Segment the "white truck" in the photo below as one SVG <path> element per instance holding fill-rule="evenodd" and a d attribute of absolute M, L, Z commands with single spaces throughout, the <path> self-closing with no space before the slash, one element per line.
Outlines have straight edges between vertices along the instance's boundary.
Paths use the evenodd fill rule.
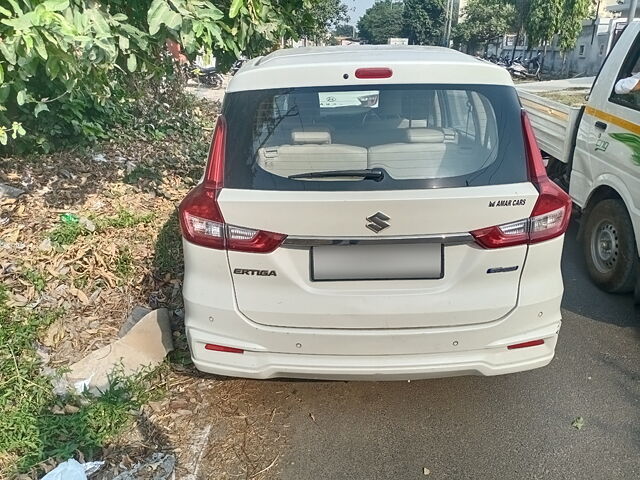
<path fill-rule="evenodd" d="M 624 94 L 615 94 L 614 87 L 617 81 L 640 72 L 640 22 L 635 21 L 629 24 L 608 56 L 585 99 L 585 105 L 570 106 L 527 91 L 525 87 L 519 88 L 521 102 L 531 121 L 539 146 L 548 162 L 547 169 L 551 177 L 568 191 L 581 215 L 580 237 L 589 274 L 594 283 L 607 292 L 620 293 L 635 291 L 636 304 L 640 303 L 639 253 L 640 249 L 640 91 Z"/>

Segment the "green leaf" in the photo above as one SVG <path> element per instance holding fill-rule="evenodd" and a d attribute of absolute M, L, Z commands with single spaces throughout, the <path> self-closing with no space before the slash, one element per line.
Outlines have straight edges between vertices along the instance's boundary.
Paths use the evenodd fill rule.
<path fill-rule="evenodd" d="M 134 54 L 130 54 L 127 59 L 127 67 L 130 72 L 134 72 L 136 69 L 137 63 L 137 59 L 135 55 Z"/>
<path fill-rule="evenodd" d="M 49 111 L 48 106 L 47 107 L 46 103 L 40 102 L 38 103 L 37 103 L 34 109 L 34 116 L 37 118 L 40 112 L 41 113 L 43 111 Z"/>
<path fill-rule="evenodd" d="M 25 103 L 26 99 L 26 90 L 23 89 L 18 92 L 16 98 L 18 105 L 22 105 Z"/>
<path fill-rule="evenodd" d="M 232 18 L 236 17 L 240 9 L 243 5 L 243 0 L 233 0 L 230 7 L 229 13 L 229 17 Z"/>
<path fill-rule="evenodd" d="M 1 14 L 5 16 L 10 17 L 12 16 L 12 12 L 9 10 L 1 6 L 0 7 L 0 14 Z"/>
<path fill-rule="evenodd" d="M 69 1 L 67 0 L 47 0 L 42 4 L 50 11 L 60 11 L 64 10 L 69 7 Z"/>
<path fill-rule="evenodd" d="M 583 417 L 578 416 L 580 417 L 575 418 L 573 422 L 572 421 L 572 426 L 578 430 L 579 430 L 583 427 L 585 423 Z"/>
<path fill-rule="evenodd" d="M 7 0 L 7 2 L 11 4 L 13 7 L 15 13 L 19 16 L 24 15 L 24 13 L 20 7 L 19 6 L 16 0 Z"/>
<path fill-rule="evenodd" d="M 9 96 L 11 89 L 11 87 L 7 84 L 0 86 L 0 104 L 5 102 Z"/>
<path fill-rule="evenodd" d="M 174 12 L 164 0 L 154 0 L 149 9 L 147 17 L 149 26 L 149 33 L 152 35 L 156 34 L 159 30 L 161 25 L 164 24 L 169 28 L 175 30 L 182 24 L 182 18 L 180 14 L 176 12 Z"/>
<path fill-rule="evenodd" d="M 1 85 L 4 81 L 4 70 L 2 64 L 0 64 L 0 83 Z"/>
<path fill-rule="evenodd" d="M 7 145 L 8 140 L 8 136 L 7 135 L 6 130 L 4 127 L 0 127 L 0 144 L 3 145 Z"/>
<path fill-rule="evenodd" d="M 119 42 L 119 46 L 121 50 L 128 50 L 130 45 L 128 37 L 126 37 L 121 35 L 120 34 L 118 38 Z"/>
<path fill-rule="evenodd" d="M 11 65 L 15 65 L 16 61 L 15 44 L 13 43 L 8 43 L 0 40 L 0 52 Z"/>
<path fill-rule="evenodd" d="M 41 36 L 36 32 L 34 32 L 34 46 L 36 51 L 44 61 L 48 58 L 48 55 L 46 47 L 43 41 Z"/>
<path fill-rule="evenodd" d="M 12 27 L 16 30 L 26 30 L 30 28 L 34 25 L 34 19 L 37 24 L 37 18 L 35 12 L 32 11 L 20 16 L 16 18 L 6 19 L 1 20 L 2 23 Z"/>

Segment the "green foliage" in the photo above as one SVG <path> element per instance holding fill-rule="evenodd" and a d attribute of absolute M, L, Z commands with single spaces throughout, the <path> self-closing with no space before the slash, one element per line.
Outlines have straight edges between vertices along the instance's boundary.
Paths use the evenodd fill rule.
<path fill-rule="evenodd" d="M 107 0 L 99 2 L 92 0 L 12 0 L 1 4 L 0 11 L 0 144 L 10 151 L 39 150 L 44 151 L 79 140 L 90 142 L 113 137 L 113 127 L 133 122 L 132 105 L 136 103 L 141 82 L 160 83 L 173 75 L 173 65 L 164 45 L 170 40 L 179 42 L 190 59 L 200 52 L 214 55 L 222 69 L 231 65 L 238 55 L 256 56 L 270 50 L 283 38 L 290 38 L 328 18 L 312 18 L 312 0 L 239 0 L 214 2 L 207 0 Z"/>
<path fill-rule="evenodd" d="M 128 247 L 120 247 L 116 256 L 114 260 L 114 272 L 122 279 L 126 279 L 130 278 L 134 271 L 134 260 L 130 250 Z"/>
<path fill-rule="evenodd" d="M 348 20 L 347 7 L 343 4 L 341 0 L 315 0 L 306 2 L 303 10 L 300 15 L 303 20 L 296 27 L 297 34 L 301 36 L 305 36 L 316 39 L 323 39 L 327 38 L 331 30 L 337 27 L 340 23 Z"/>
<path fill-rule="evenodd" d="M 405 35 L 409 38 L 409 43 L 417 45 L 441 45 L 443 39 L 445 23 L 445 14 L 446 0 L 405 0 L 405 4 L 403 14 L 403 23 Z"/>
<path fill-rule="evenodd" d="M 24 278 L 30 283 L 31 283 L 35 290 L 39 293 L 45 290 L 46 284 L 46 280 L 43 274 L 37 270 L 29 269 L 24 272 Z"/>
<path fill-rule="evenodd" d="M 389 37 L 401 37 L 403 34 L 403 18 L 402 13 L 405 5 L 401 2 L 393 2 L 390 0 L 378 0 L 371 8 L 367 9 L 365 13 L 360 19 L 357 24 L 358 36 L 370 44 L 386 44 Z"/>
<path fill-rule="evenodd" d="M 591 2 L 590 0 L 564 0 L 562 7 L 562 13 L 558 27 L 558 45 L 562 51 L 566 51 L 574 48 L 577 40 L 582 30 L 582 21 L 588 16 Z"/>
<path fill-rule="evenodd" d="M 49 378 L 41 375 L 39 357 L 35 351 L 36 340 L 50 324 L 60 319 L 62 312 L 50 311 L 46 313 L 24 308 L 11 308 L 7 306 L 7 293 L 0 284 L 0 452 L 12 459 L 10 464 L 0 463 L 0 477 L 9 478 L 20 472 L 25 472 L 37 467 L 40 462 L 50 458 L 63 462 L 80 451 L 90 460 L 105 443 L 119 434 L 132 418 L 131 412 L 140 408 L 143 404 L 159 395 L 158 387 L 153 387 L 156 373 L 144 371 L 132 377 L 126 377 L 116 370 L 110 379 L 110 387 L 100 398 L 88 395 L 71 395 L 62 398 L 54 396 Z"/>
<path fill-rule="evenodd" d="M 147 224 L 153 220 L 155 216 L 154 212 L 149 213 L 139 214 L 133 213 L 125 209 L 120 209 L 115 216 L 98 219 L 96 222 L 96 230 L 101 231 L 107 228 L 129 228 L 141 224 Z"/>
<path fill-rule="evenodd" d="M 506 33 L 510 30 L 512 20 L 515 14 L 515 7 L 504 0 L 470 0 L 464 9 L 465 20 L 454 27 L 452 37 L 456 43 L 464 44 L 473 49 L 479 45 L 483 45 L 488 41 Z"/>
<path fill-rule="evenodd" d="M 354 34 L 354 27 L 351 25 L 345 24 L 341 24 L 336 26 L 333 33 L 336 36 L 352 37 Z"/>
<path fill-rule="evenodd" d="M 91 232 L 77 222 L 73 223 L 69 222 L 62 222 L 49 233 L 49 238 L 55 245 L 67 245 L 72 244 L 81 236 L 90 234 Z"/>
<path fill-rule="evenodd" d="M 527 33 L 530 45 L 539 45 L 543 44 L 548 45 L 558 31 L 561 18 L 563 0 L 532 0 L 531 3 L 529 15 L 525 24 L 525 29 Z"/>

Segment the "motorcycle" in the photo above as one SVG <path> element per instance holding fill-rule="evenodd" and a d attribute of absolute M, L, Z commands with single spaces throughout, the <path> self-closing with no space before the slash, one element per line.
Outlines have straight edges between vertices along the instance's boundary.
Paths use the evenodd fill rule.
<path fill-rule="evenodd" d="M 190 64 L 186 66 L 187 78 L 191 78 L 195 80 L 199 83 L 210 87 L 217 88 L 223 87 L 224 78 L 216 69 L 216 67 L 200 67 L 194 64 Z"/>

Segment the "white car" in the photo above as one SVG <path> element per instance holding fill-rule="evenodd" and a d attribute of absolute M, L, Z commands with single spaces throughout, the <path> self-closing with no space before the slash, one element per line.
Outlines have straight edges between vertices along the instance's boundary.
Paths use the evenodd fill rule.
<path fill-rule="evenodd" d="M 547 177 L 533 133 L 507 71 L 452 50 L 435 47 L 361 46 L 283 50 L 248 62 L 231 80 L 215 132 L 203 181 L 182 201 L 179 214 L 184 241 L 186 331 L 195 365 L 204 372 L 253 378 L 296 377 L 335 379 L 410 379 L 467 374 L 496 375 L 542 367 L 552 360 L 561 321 L 560 304 L 563 288 L 560 267 L 561 249 L 571 210 L 571 199 Z M 351 115 L 319 102 L 327 92 L 378 92 L 375 107 L 354 109 Z"/>

